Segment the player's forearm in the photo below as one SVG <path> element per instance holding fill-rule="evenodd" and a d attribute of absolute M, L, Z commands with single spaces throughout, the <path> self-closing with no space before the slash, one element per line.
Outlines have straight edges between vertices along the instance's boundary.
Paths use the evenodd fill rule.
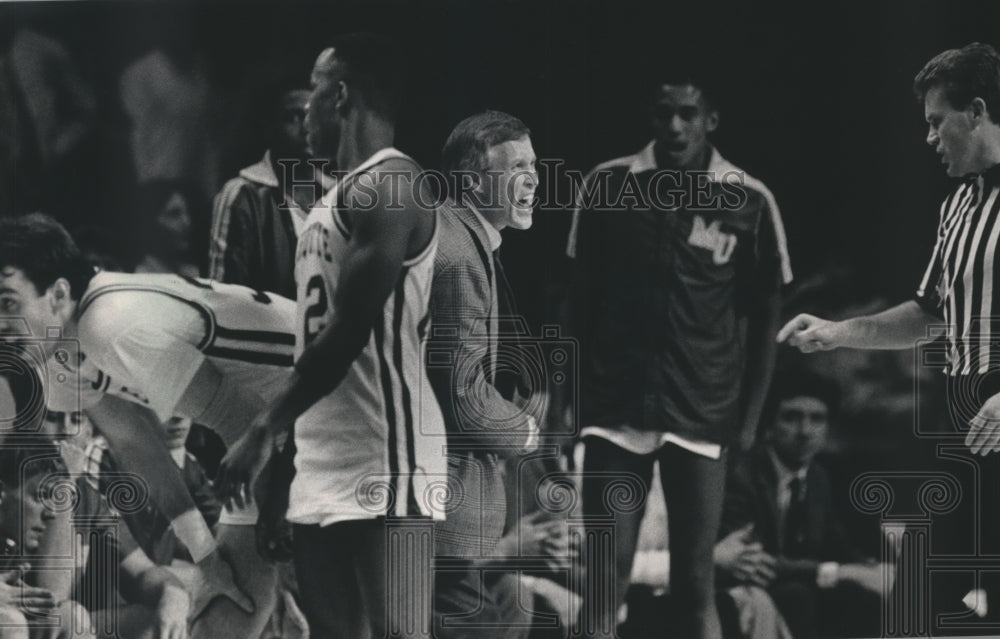
<path fill-rule="evenodd" d="M 174 463 L 159 431 L 160 422 L 151 411 L 121 399 L 105 396 L 98 404 L 86 411 L 95 426 L 107 439 L 122 471 L 139 478 L 155 478 L 155 481 L 144 480 L 140 488 L 170 521 L 174 532 L 197 562 L 215 550 L 215 542 L 210 530 L 194 504 L 180 471 Z"/>
<path fill-rule="evenodd" d="M 927 337 L 928 327 L 942 321 L 923 310 L 916 302 L 911 300 L 879 313 L 845 320 L 837 323 L 838 342 L 845 347 L 861 349 L 900 349 L 913 348 L 920 339 Z"/>
<path fill-rule="evenodd" d="M 136 576 L 132 584 L 132 590 L 125 599 L 144 604 L 155 609 L 160 603 L 164 596 L 169 595 L 172 588 L 187 596 L 184 586 L 180 579 L 164 567 L 158 566 L 152 566 Z"/>

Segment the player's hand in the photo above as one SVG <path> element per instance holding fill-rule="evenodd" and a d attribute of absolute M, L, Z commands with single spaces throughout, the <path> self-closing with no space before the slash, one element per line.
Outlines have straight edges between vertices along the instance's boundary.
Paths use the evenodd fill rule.
<path fill-rule="evenodd" d="M 567 521 L 555 518 L 543 511 L 537 511 L 520 519 L 515 530 L 504 537 L 498 545 L 496 552 L 510 558 L 525 558 L 544 557 L 546 563 L 551 570 L 564 569 L 575 558 L 576 548 L 571 548 Z"/>
<path fill-rule="evenodd" d="M 155 619 L 155 639 L 188 639 L 187 622 L 190 605 L 190 597 L 185 590 L 174 585 L 166 585 L 157 607 Z"/>
<path fill-rule="evenodd" d="M 196 620 L 207 608 L 214 599 L 221 596 L 229 599 L 249 615 L 254 613 L 255 607 L 250 597 L 238 588 L 234 581 L 233 570 L 228 560 L 221 556 L 218 550 L 209 555 L 198 564 L 200 571 L 201 581 L 196 590 L 191 619 Z"/>
<path fill-rule="evenodd" d="M 741 583 L 750 583 L 766 588 L 776 576 L 774 557 L 764 551 L 760 543 L 752 540 L 753 523 L 750 523 L 740 529 L 734 531 L 718 542 L 714 549 L 714 561 L 717 568 Z"/>
<path fill-rule="evenodd" d="M 777 339 L 779 343 L 787 342 L 791 346 L 798 348 L 802 353 L 808 353 L 834 349 L 841 345 L 839 341 L 838 327 L 839 323 L 826 320 L 807 314 L 800 314 L 790 321 L 778 332 Z"/>
<path fill-rule="evenodd" d="M 970 449 L 973 454 L 987 455 L 992 452 L 1000 451 L 1000 393 L 990 397 L 983 405 L 975 417 L 970 420 L 970 429 L 965 439 L 965 443 Z"/>
<path fill-rule="evenodd" d="M 215 482 L 215 488 L 220 499 L 226 507 L 232 509 L 234 506 L 241 509 L 253 502 L 253 486 L 267 461 L 273 445 L 271 437 L 266 427 L 260 427 L 255 424 L 243 434 L 229 450 L 221 461 Z"/>
<path fill-rule="evenodd" d="M 19 569 L 4 572 L 0 572 L 0 608 L 12 608 L 31 615 L 48 615 L 56 606 L 56 602 L 52 593 L 47 589 L 29 586 L 21 580 Z"/>

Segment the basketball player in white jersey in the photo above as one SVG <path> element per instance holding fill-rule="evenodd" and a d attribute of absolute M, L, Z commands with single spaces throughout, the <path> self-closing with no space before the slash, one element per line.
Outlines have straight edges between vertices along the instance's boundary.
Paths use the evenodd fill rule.
<path fill-rule="evenodd" d="M 444 517 L 431 498 L 434 482 L 443 485 L 446 471 L 443 418 L 423 372 L 423 339 L 429 324 L 428 306 L 437 242 L 437 216 L 430 194 L 419 190 L 419 165 L 393 148 L 394 114 L 402 68 L 394 46 L 376 35 L 343 35 L 319 56 L 312 72 L 313 87 L 307 117 L 310 145 L 317 157 L 336 157 L 337 165 L 348 173 L 311 213 L 297 247 L 296 266 L 298 304 L 295 372 L 286 387 L 224 460 L 223 496 L 244 493 L 269 436 L 294 422 L 297 447 L 288 518 L 294 526 L 293 545 L 301 601 L 313 639 L 430 635 L 430 547 L 425 547 L 424 562 L 387 563 L 387 541 L 392 525 Z"/>
<path fill-rule="evenodd" d="M 275 572 L 255 553 L 253 510 L 223 512 L 217 542 L 195 507 L 161 437 L 150 431 L 172 416 L 187 417 L 215 429 L 227 444 L 232 444 L 262 408 L 279 381 L 288 376 L 292 362 L 294 303 L 287 299 L 238 286 L 157 274 L 96 273 L 82 258 L 70 235 L 55 221 L 41 214 L 0 221 L 0 335 L 51 356 L 46 367 L 46 402 L 52 410 L 84 410 L 109 441 L 124 469 L 145 479 L 150 498 L 171 521 L 172 528 L 201 567 L 206 583 L 196 595 L 194 637 L 256 637 L 266 623 L 274 603 Z M 79 344 L 79 358 L 59 357 L 58 339 L 47 338 L 53 328 Z"/>

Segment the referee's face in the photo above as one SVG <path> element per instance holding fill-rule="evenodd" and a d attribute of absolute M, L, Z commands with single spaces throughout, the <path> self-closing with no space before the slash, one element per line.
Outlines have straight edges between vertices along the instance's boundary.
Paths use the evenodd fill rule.
<path fill-rule="evenodd" d="M 928 133 L 926 141 L 940 155 L 942 163 L 946 165 L 947 174 L 952 177 L 960 177 L 981 171 L 984 167 L 976 166 L 976 145 L 975 130 L 968 109 L 959 110 L 954 108 L 949 101 L 943 88 L 935 87 L 926 92 L 924 100 L 925 119 L 928 124 Z"/>

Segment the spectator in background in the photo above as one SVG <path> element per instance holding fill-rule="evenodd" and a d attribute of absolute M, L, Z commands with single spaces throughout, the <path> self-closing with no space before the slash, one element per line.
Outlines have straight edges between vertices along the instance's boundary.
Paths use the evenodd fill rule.
<path fill-rule="evenodd" d="M 829 474 L 816 457 L 825 445 L 830 423 L 838 408 L 838 393 L 833 383 L 812 374 L 797 371 L 777 378 L 765 409 L 761 444 L 735 463 L 727 483 L 721 537 L 744 544 L 720 563 L 724 584 L 751 584 L 766 586 L 796 638 L 806 639 L 821 636 L 874 636 L 879 630 L 882 584 L 891 582 L 892 568 L 864 556 L 849 539 L 835 506 Z"/>
<path fill-rule="evenodd" d="M 200 464 L 185 448 L 185 442 L 190 431 L 191 423 L 190 419 L 174 417 L 168 420 L 157 433 L 162 435 L 173 459 L 181 471 L 182 476 L 195 504 L 209 526 L 214 530 L 220 515 L 221 505 Z M 137 512 L 124 513 L 123 517 L 133 536 L 148 556 L 159 565 L 169 566 L 176 560 L 190 563 L 192 559 L 189 552 L 178 541 L 170 529 L 170 522 L 151 502 Z M 86 447 L 87 474 L 95 488 L 105 492 L 113 480 L 118 467 L 105 439 L 98 434 Z"/>
<path fill-rule="evenodd" d="M 85 609 L 77 602 L 56 596 L 50 589 L 26 582 L 25 573 L 30 569 L 34 554 L 39 552 L 43 537 L 48 534 L 55 518 L 46 501 L 42 486 L 50 475 L 65 472 L 65 466 L 59 456 L 58 449 L 50 443 L 35 443 L 30 446 L 20 446 L 6 441 L 0 449 L 0 553 L 0 627 L 4 639 L 28 639 L 29 627 L 36 633 L 38 626 L 55 624 L 47 615 L 58 615 L 63 619 L 77 619 L 83 621 L 83 628 L 89 628 L 89 618 Z M 52 634 L 58 638 L 69 636 L 67 627 Z M 93 637 L 92 633 L 72 636 Z"/>
<path fill-rule="evenodd" d="M 218 167 L 219 151 L 211 121 L 212 86 L 206 69 L 207 64 L 197 37 L 193 35 L 199 21 L 182 12 L 178 15 L 159 20 L 152 32 L 157 41 L 154 46 L 125 67 L 119 80 L 119 91 L 123 108 L 130 122 L 130 136 L 134 174 L 138 183 L 162 179 L 194 181 L 203 193 L 213 193 L 218 187 Z"/>
<path fill-rule="evenodd" d="M 154 180 L 138 185 L 134 214 L 137 230 L 135 237 L 138 254 L 135 259 L 134 271 L 138 273 L 174 273 L 189 277 L 199 277 L 203 243 L 194 240 L 202 235 L 195 232 L 200 221 L 205 222 L 204 217 L 200 215 L 202 198 L 192 187 L 179 180 Z"/>
<path fill-rule="evenodd" d="M 304 124 L 306 104 L 309 98 L 308 77 L 286 79 L 285 83 L 266 98 L 272 106 L 268 111 L 268 149 L 260 161 L 241 170 L 238 176 L 228 181 L 214 199 L 208 276 L 212 279 L 274 292 L 294 300 L 296 292 L 293 269 L 295 247 L 306 217 L 319 197 L 334 185 L 329 176 L 331 159 L 315 164 L 307 162 L 310 158 Z"/>
<path fill-rule="evenodd" d="M 71 52 L 60 42 L 31 28 L 18 28 L 18 16 L 5 14 L 0 17 L 0 159 L 0 215 L 25 214 L 42 207 L 52 211 L 68 223 L 84 221 L 79 202 L 83 194 L 92 195 L 95 175 L 91 170 L 86 142 L 93 135 L 97 103 L 93 88 L 76 63 Z"/>

